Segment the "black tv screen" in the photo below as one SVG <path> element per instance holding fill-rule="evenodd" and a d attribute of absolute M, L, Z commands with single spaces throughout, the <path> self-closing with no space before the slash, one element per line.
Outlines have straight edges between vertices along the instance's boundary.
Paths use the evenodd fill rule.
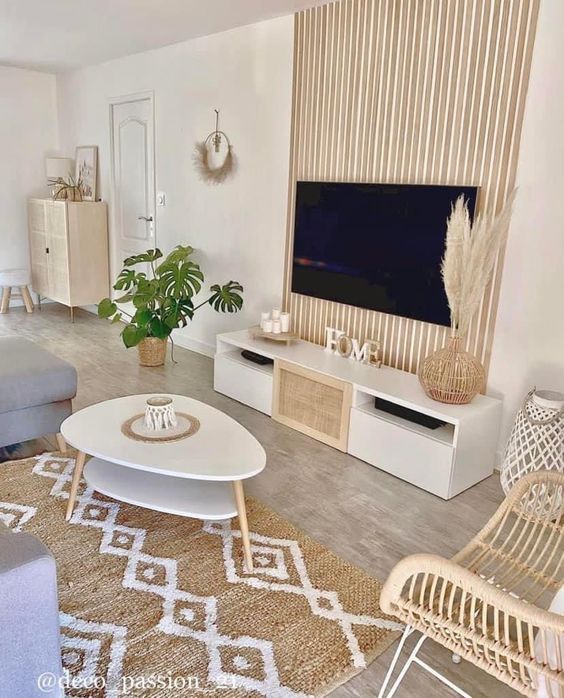
<path fill-rule="evenodd" d="M 440 270 L 444 249 L 447 218 L 456 199 L 462 194 L 467 199 L 470 216 L 474 213 L 477 195 L 477 186 L 446 186 L 305 182 L 301 181 L 297 183 L 293 259 L 292 292 L 437 324 L 450 325 L 450 316 Z"/>

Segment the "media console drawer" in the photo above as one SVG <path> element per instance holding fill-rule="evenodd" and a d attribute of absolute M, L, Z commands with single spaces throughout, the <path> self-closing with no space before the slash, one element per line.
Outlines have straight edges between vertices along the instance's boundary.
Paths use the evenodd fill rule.
<path fill-rule="evenodd" d="M 348 452 L 352 455 L 440 497 L 446 499 L 450 498 L 450 487 L 454 448 L 449 445 L 407 429 L 353 407 L 350 413 Z"/>
<path fill-rule="evenodd" d="M 272 373 L 260 366 L 251 363 L 238 356 L 234 356 L 239 352 L 235 352 L 233 357 L 219 354 L 215 356 L 214 385 L 215 390 L 270 416 L 271 414 L 273 382 Z"/>

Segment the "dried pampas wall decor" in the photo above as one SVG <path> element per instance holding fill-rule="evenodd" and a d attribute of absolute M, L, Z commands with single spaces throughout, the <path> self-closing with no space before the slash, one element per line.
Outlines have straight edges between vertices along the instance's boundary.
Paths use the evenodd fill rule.
<path fill-rule="evenodd" d="M 219 110 L 215 110 L 216 116 L 216 128 L 208 135 L 204 141 L 196 143 L 194 155 L 194 163 L 197 171 L 203 181 L 210 184 L 219 184 L 223 182 L 236 171 L 236 159 L 233 151 L 233 147 L 226 134 L 218 129 Z M 210 162 L 210 147 L 214 149 L 216 153 L 219 153 L 224 138 L 227 145 L 227 152 L 221 165 L 213 168 Z"/>
<path fill-rule="evenodd" d="M 212 168 L 209 161 L 209 146 L 211 142 L 211 137 L 215 135 L 215 131 L 204 141 L 197 143 L 195 147 L 194 160 L 196 169 L 203 181 L 212 184 L 218 184 L 224 182 L 229 176 L 233 174 L 236 168 L 236 159 L 234 154 L 232 145 L 228 142 L 228 150 L 222 164 L 218 167 Z"/>

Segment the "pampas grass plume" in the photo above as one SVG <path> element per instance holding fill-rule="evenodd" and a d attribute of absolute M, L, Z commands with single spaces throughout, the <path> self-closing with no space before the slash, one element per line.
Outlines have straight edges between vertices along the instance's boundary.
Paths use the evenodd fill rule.
<path fill-rule="evenodd" d="M 508 198 L 501 212 L 494 218 L 479 214 L 471 225 L 467 203 L 462 195 L 457 199 L 447 220 L 446 246 L 441 268 L 442 276 L 450 310 L 453 333 L 464 336 L 468 330 L 472 319 L 479 306 L 486 288 L 491 278 L 498 255 L 506 240 L 516 189 Z"/>

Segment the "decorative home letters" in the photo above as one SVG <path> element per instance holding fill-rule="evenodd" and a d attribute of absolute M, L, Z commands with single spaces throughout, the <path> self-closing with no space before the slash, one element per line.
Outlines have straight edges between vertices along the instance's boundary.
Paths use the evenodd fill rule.
<path fill-rule="evenodd" d="M 342 330 L 338 330 L 330 327 L 326 327 L 326 351 L 339 354 L 340 356 L 378 367 L 381 367 L 380 352 L 380 342 L 375 340 L 367 340 L 361 347 L 358 339 L 348 337 Z"/>

